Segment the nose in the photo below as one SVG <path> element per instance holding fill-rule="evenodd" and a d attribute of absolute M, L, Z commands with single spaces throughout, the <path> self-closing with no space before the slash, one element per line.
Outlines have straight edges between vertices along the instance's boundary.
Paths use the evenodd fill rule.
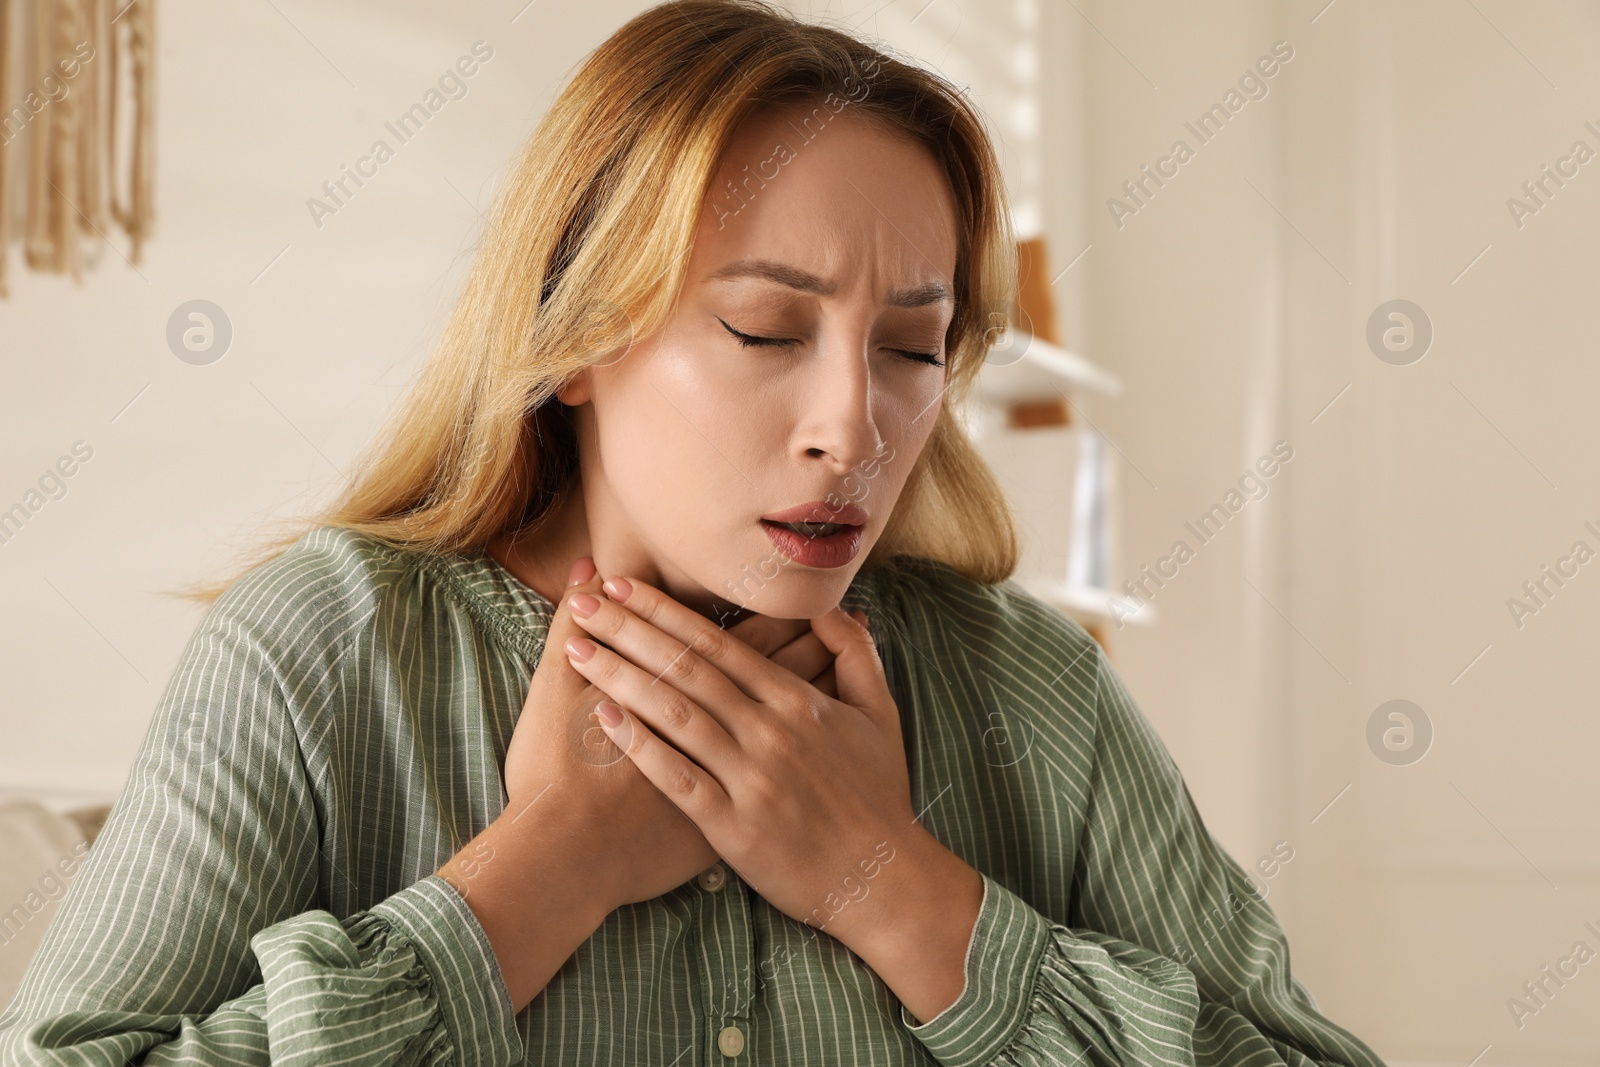
<path fill-rule="evenodd" d="M 874 386 L 865 338 L 845 342 L 841 339 L 824 343 L 824 349 L 813 362 L 795 438 L 797 449 L 808 459 L 825 462 L 833 474 L 840 477 L 868 462 L 881 451 L 881 440 L 874 416 Z"/>

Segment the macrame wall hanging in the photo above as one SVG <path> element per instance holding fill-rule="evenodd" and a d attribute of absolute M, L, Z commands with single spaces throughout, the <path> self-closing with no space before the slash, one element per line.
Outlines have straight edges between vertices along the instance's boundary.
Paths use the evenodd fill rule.
<path fill-rule="evenodd" d="M 8 297 L 7 270 L 12 242 L 22 244 L 22 261 L 32 270 L 72 275 L 80 285 L 84 267 L 98 264 L 115 225 L 132 244 L 126 258 L 136 266 L 153 223 L 154 0 L 0 0 L 0 298 Z"/>

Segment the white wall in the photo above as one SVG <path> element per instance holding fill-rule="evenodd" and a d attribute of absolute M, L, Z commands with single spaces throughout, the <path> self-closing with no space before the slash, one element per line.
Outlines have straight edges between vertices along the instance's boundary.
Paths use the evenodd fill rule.
<path fill-rule="evenodd" d="M 1295 460 L 1155 597 L 1160 623 L 1119 634 L 1119 661 L 1143 707 L 1165 736 L 1214 832 L 1245 863 L 1284 838 L 1297 852 L 1272 885 L 1301 973 L 1326 1009 L 1396 1062 L 1589 1063 L 1600 1048 L 1600 981 L 1583 970 L 1519 1028 L 1506 1002 L 1581 940 L 1600 951 L 1597 887 L 1594 661 L 1600 587 L 1581 573 L 1519 631 L 1506 601 L 1580 538 L 1600 549 L 1582 522 L 1600 515 L 1590 458 L 1600 443 L 1591 413 L 1600 378 L 1588 350 L 1600 196 L 1584 169 L 1518 229 L 1505 201 L 1581 138 L 1600 151 L 1600 112 L 1591 105 L 1600 23 L 1591 8 L 1497 4 L 1241 3 L 1176 10 L 1153 2 L 1056 9 L 1082 39 L 1063 54 L 1086 55 L 1091 294 L 1085 350 L 1127 378 L 1127 396 L 1099 407 L 1102 425 L 1142 473 L 1124 476 L 1126 571 L 1154 560 L 1279 437 L 1294 444 Z M 1280 38 L 1296 58 L 1120 230 L 1103 203 Z M 1364 339 L 1369 314 L 1396 296 L 1421 304 L 1437 330 L 1431 350 L 1410 367 L 1380 362 Z M 1404 767 L 1381 762 L 1365 740 L 1369 716 L 1392 697 L 1420 704 L 1436 732 L 1425 758 Z M 1085 242 L 1069 222 L 1057 231 L 1074 251 Z"/>
<path fill-rule="evenodd" d="M 160 8 L 156 235 L 136 271 L 110 249 L 83 284 L 22 270 L 13 248 L 13 298 L 0 306 L 0 502 L 7 508 L 80 439 L 94 450 L 61 499 L 49 502 L 0 553 L 0 641 L 7 684 L 0 696 L 0 788 L 102 797 L 119 789 L 157 698 L 200 612 L 166 592 L 223 571 L 267 517 L 297 514 L 347 470 L 430 347 L 463 273 L 497 178 L 574 62 L 643 4 L 613 0 L 579 5 L 541 4 L 521 14 L 505 5 L 283 4 L 223 8 L 174 2 Z M 169 314 L 194 297 L 220 304 L 234 324 L 233 346 L 218 362 L 198 367 L 175 359 L 164 338 Z M 412 140 L 402 146 L 383 124 L 415 103 L 479 39 L 495 54 Z M 306 202 L 382 137 L 397 150 L 336 214 L 315 225 Z"/>

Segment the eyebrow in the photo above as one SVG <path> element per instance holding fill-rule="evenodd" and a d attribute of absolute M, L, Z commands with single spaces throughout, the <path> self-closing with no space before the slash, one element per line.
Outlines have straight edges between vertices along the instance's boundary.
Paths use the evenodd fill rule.
<path fill-rule="evenodd" d="M 837 285 L 799 268 L 769 260 L 746 260 L 727 265 L 709 275 L 706 280 L 716 280 L 752 277 L 774 282 L 802 292 L 831 297 L 837 290 Z M 890 307 L 915 308 L 952 300 L 949 287 L 937 280 L 919 285 L 892 290 L 886 295 L 884 303 Z"/>

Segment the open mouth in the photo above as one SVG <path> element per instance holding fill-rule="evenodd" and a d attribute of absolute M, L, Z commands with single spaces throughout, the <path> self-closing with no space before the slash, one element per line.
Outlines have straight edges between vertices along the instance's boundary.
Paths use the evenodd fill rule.
<path fill-rule="evenodd" d="M 804 522 L 778 523 L 763 519 L 764 523 L 790 530 L 802 536 L 814 539 L 834 535 L 842 530 L 858 528 L 848 524 L 825 522 L 816 523 Z"/>
<path fill-rule="evenodd" d="M 790 560 L 808 567 L 830 569 L 842 566 L 853 560 L 860 548 L 864 527 L 839 523 L 777 522 L 761 518 L 760 524 L 775 547 Z"/>
<path fill-rule="evenodd" d="M 806 566 L 827 569 L 841 566 L 853 559 L 859 551 L 868 519 L 867 510 L 855 503 L 840 503 L 835 500 L 816 500 L 761 517 L 759 523 L 775 547 L 790 560 Z"/>

